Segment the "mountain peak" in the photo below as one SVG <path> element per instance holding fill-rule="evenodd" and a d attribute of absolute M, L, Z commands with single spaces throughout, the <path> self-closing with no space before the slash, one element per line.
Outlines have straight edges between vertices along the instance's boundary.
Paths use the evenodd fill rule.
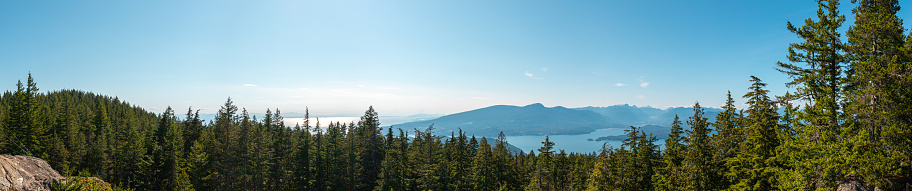
<path fill-rule="evenodd" d="M 524 107 L 535 108 L 544 108 L 544 105 L 540 103 L 535 103 L 528 105 L 524 106 Z"/>

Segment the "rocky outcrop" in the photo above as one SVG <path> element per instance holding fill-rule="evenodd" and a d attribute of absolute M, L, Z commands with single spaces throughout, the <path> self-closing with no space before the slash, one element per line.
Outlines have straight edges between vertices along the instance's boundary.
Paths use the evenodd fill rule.
<path fill-rule="evenodd" d="M 63 178 L 58 172 L 51 168 L 51 166 L 45 161 L 39 158 L 26 156 L 0 155 L 0 190 L 50 190 L 50 185 L 58 181 Z"/>

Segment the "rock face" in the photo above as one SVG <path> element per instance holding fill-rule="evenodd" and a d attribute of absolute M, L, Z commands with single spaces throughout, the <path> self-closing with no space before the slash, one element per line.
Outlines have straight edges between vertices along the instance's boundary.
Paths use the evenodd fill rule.
<path fill-rule="evenodd" d="M 55 182 L 63 178 L 58 172 L 51 168 L 51 166 L 45 161 L 40 158 L 25 156 L 0 155 L 0 190 L 50 190 L 50 185 Z"/>

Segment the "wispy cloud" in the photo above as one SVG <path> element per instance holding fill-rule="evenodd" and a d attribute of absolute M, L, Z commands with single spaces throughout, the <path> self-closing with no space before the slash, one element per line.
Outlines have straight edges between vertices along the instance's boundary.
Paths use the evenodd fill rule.
<path fill-rule="evenodd" d="M 546 72 L 550 69 L 546 68 L 542 68 L 540 69 L 544 72 Z"/>
<path fill-rule="evenodd" d="M 644 79 L 645 76 L 641 76 L 638 80 L 640 82 L 640 86 L 644 88 L 645 88 L 650 84 L 649 82 L 645 82 Z"/>
<path fill-rule="evenodd" d="M 377 87 L 378 89 L 391 90 L 398 90 L 402 88 L 394 87 Z"/>
<path fill-rule="evenodd" d="M 360 84 L 356 86 L 361 87 L 362 87 L 362 88 L 367 86 Z"/>
<path fill-rule="evenodd" d="M 638 99 L 643 99 L 646 97 L 642 95 L 638 95 L 637 98 Z"/>
<path fill-rule="evenodd" d="M 621 83 L 616 83 L 615 86 L 622 87 L 620 86 L 625 86 L 625 84 Z"/>
<path fill-rule="evenodd" d="M 258 85 L 250 84 L 243 84 L 243 86 L 248 87 L 254 87 Z"/>
<path fill-rule="evenodd" d="M 530 78 L 534 78 L 534 74 L 529 72 L 530 71 L 527 71 L 523 74 L 526 76 Z"/>

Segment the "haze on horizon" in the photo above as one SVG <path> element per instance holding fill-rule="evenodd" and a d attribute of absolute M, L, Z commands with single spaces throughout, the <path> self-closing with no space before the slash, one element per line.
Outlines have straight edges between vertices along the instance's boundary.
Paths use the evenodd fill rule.
<path fill-rule="evenodd" d="M 660 108 L 691 105 L 696 101 L 707 107 L 719 107 L 724 101 L 726 90 L 730 90 L 740 106 L 744 101 L 740 98 L 747 90 L 750 75 L 758 76 L 770 85 L 771 95 L 784 94 L 786 77 L 774 70 L 774 62 L 785 60 L 788 44 L 799 40 L 785 29 L 787 20 L 798 24 L 817 11 L 813 1 L 590 1 L 584 2 L 512 1 L 329 1 L 325 2 L 273 1 L 192 1 L 119 2 L 47 1 L 9 1 L 0 6 L 0 40 L 4 45 L 0 47 L 0 88 L 13 91 L 17 80 L 25 80 L 30 71 L 42 92 L 63 89 L 77 89 L 113 96 L 155 112 L 162 112 L 168 105 L 181 112 L 192 106 L 204 113 L 215 113 L 228 97 L 252 113 L 262 113 L 268 108 L 279 108 L 284 113 L 309 111 L 321 115 L 356 116 L 372 105 L 384 116 L 403 116 L 421 113 L 448 114 L 495 105 L 525 105 L 542 102 L 545 106 L 583 107 L 627 104 Z M 842 6 L 842 14 L 851 14 L 850 6 Z M 909 17 L 905 8 L 898 15 Z"/>

